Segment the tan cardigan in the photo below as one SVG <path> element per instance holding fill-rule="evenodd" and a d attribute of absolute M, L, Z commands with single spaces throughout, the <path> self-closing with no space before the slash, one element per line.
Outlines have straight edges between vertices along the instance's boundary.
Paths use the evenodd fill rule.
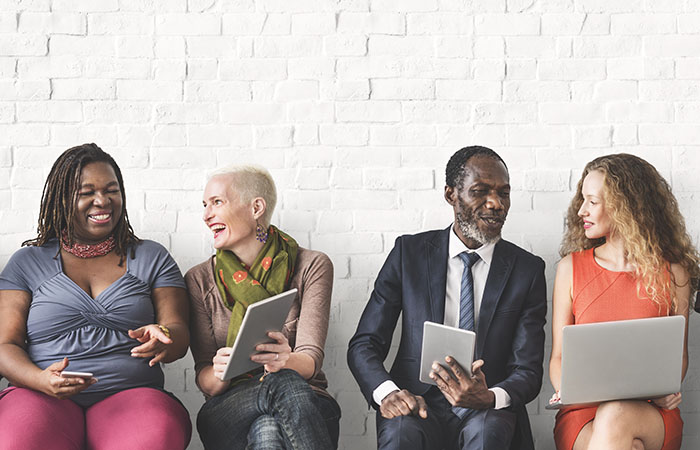
<path fill-rule="evenodd" d="M 296 288 L 298 292 L 282 330 L 294 352 L 305 353 L 313 358 L 315 365 L 314 375 L 308 381 L 314 390 L 326 395 L 327 381 L 321 369 L 324 356 L 324 347 L 327 334 L 333 278 L 333 266 L 329 258 L 323 253 L 299 247 L 295 269 L 290 284 L 290 288 Z M 231 311 L 224 306 L 214 278 L 214 256 L 190 269 L 185 276 L 190 298 L 190 325 L 191 333 L 190 342 L 197 376 L 204 367 L 212 364 L 212 359 L 219 348 L 225 347 Z"/>

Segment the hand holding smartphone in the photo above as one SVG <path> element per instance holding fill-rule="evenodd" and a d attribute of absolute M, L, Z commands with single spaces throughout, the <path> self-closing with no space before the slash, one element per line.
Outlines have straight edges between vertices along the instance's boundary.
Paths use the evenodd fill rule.
<path fill-rule="evenodd" d="M 63 370 L 65 371 L 60 372 L 60 376 L 63 377 L 75 377 L 87 379 L 93 378 L 93 373 L 87 372 L 83 372 L 69 371 Z"/>

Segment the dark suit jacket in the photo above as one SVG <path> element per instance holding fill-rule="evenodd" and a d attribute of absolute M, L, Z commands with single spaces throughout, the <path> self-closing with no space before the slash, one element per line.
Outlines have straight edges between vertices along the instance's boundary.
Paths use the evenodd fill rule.
<path fill-rule="evenodd" d="M 373 390 L 386 380 L 392 379 L 399 387 L 418 395 L 424 394 L 431 386 L 419 381 L 420 360 L 424 320 L 443 323 L 444 317 L 449 229 L 399 236 L 378 276 L 371 296 L 349 345 L 348 364 L 366 399 L 376 408 L 372 398 Z M 511 397 L 511 408 L 518 416 L 517 437 L 527 443 L 520 448 L 532 448 L 532 438 L 525 405 L 539 395 L 542 381 L 545 333 L 544 328 L 547 303 L 543 260 L 507 241 L 501 240 L 496 244 L 484 292 L 478 321 L 475 358 L 485 360 L 483 369 L 488 387 L 502 387 Z M 400 313 L 402 313 L 402 327 L 401 340 L 396 358 L 390 372 L 386 371 L 383 364 L 389 350 L 393 333 Z"/>

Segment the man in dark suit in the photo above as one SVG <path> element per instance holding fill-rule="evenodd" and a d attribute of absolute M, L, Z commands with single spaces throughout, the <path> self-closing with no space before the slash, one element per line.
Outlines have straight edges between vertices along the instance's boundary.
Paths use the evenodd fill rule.
<path fill-rule="evenodd" d="M 355 334 L 349 342 L 348 364 L 368 402 L 381 412 L 377 416 L 377 439 L 379 449 L 533 449 L 533 441 L 525 405 L 538 395 L 542 383 L 546 297 L 543 260 L 499 237 L 510 206 L 509 172 L 502 159 L 491 149 L 475 146 L 461 149 L 453 155 L 447 165 L 444 197 L 454 210 L 454 224 L 446 229 L 399 237 L 380 272 Z M 426 320 L 474 330 L 476 334 L 475 359 L 470 377 L 461 366 L 472 361 L 459 362 L 448 356 L 442 364 L 433 364 L 431 375 L 437 387 L 419 381 L 423 325 Z M 400 313 L 402 317 L 402 335 L 396 358 L 389 373 L 383 364 L 389 350 L 393 333 Z"/>

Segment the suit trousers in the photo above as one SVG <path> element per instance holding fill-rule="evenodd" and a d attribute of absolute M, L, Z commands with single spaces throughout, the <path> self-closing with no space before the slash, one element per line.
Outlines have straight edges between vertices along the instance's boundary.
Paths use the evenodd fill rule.
<path fill-rule="evenodd" d="M 428 407 L 428 416 L 425 420 L 417 416 L 402 416 L 385 420 L 378 411 L 376 416 L 377 428 L 377 441 L 379 450 L 441 450 L 503 450 L 509 448 L 515 431 L 516 414 L 508 409 L 469 410 L 463 419 L 456 416 L 452 411 L 449 403 L 437 388 L 431 387 L 424 396 Z"/>

